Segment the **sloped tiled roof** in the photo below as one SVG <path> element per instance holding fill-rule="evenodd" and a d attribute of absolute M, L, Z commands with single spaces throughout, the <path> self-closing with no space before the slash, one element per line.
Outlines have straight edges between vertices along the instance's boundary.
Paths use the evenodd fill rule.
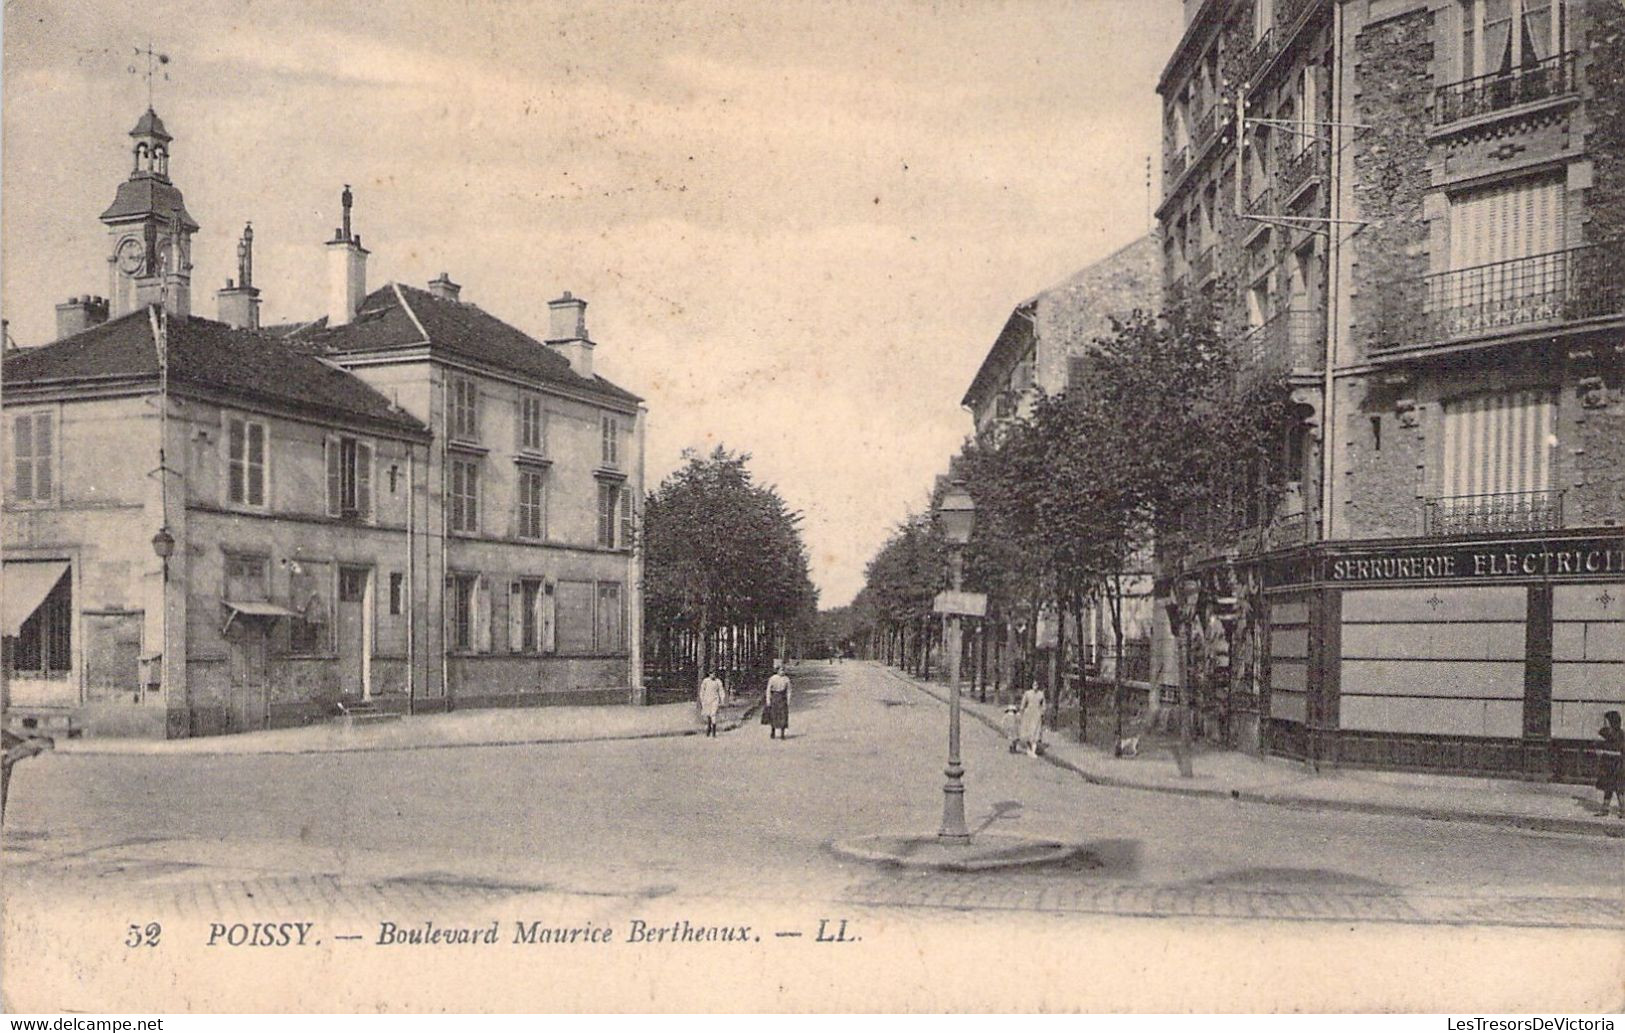
<path fill-rule="evenodd" d="M 425 290 L 404 285 L 389 284 L 372 292 L 362 303 L 354 320 L 345 326 L 330 329 L 325 318 L 295 330 L 288 339 L 340 360 L 344 356 L 422 343 L 426 333 L 431 348 L 530 378 L 635 404 L 641 399 L 600 376 L 582 377 L 571 369 L 569 360 L 545 344 L 473 304 L 442 299 Z"/>
<path fill-rule="evenodd" d="M 168 320 L 169 379 L 172 386 L 193 386 L 258 400 L 278 403 L 317 414 L 356 419 L 419 435 L 428 429 L 354 375 L 263 333 L 236 329 L 200 316 Z M 8 388 L 119 378 L 157 378 L 159 370 L 149 311 L 144 308 L 52 344 L 6 354 L 2 374 Z"/>
<path fill-rule="evenodd" d="M 132 177 L 119 184 L 113 203 L 100 216 L 105 221 L 156 213 L 169 217 L 178 216 L 188 230 L 195 231 L 200 227 L 185 209 L 181 192 L 171 184 L 152 175 L 146 174 Z"/>

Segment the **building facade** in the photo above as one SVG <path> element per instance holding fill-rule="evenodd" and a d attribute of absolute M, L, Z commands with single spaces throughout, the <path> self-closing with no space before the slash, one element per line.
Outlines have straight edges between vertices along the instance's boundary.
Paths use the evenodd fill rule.
<path fill-rule="evenodd" d="M 218 322 L 191 313 L 190 238 L 197 228 L 169 174 L 171 136 L 150 109 L 132 132 L 134 167 L 101 220 L 109 228 L 108 293 L 57 305 L 58 341 L 6 352 L 4 364 L 4 674 L 6 722 L 95 733 L 177 737 L 297 724 L 356 707 L 405 712 L 558 702 L 625 702 L 635 697 L 639 572 L 633 537 L 642 478 L 643 410 L 637 398 L 592 373 L 583 302 L 567 295 L 553 303 L 550 341 L 542 342 L 466 303 L 445 275 L 424 290 L 393 284 L 368 292 L 365 249 L 351 227 L 351 194 L 345 189 L 342 227 L 326 245 L 332 274 L 328 314 L 310 323 L 261 329 L 250 227 L 238 246 L 238 275 L 217 293 Z"/>
<path fill-rule="evenodd" d="M 1162 223 L 1169 292 L 1207 290 L 1226 319 L 1246 325 L 1235 339 L 1281 353 L 1304 418 L 1282 440 L 1301 504 L 1270 514 L 1256 533 L 1218 528 L 1210 554 L 1162 575 L 1165 595 L 1192 588 L 1207 599 L 1191 645 L 1200 700 L 1233 738 L 1239 701 L 1256 716 L 1257 744 L 1270 751 L 1324 763 L 1584 780 L 1602 711 L 1625 704 L 1625 414 L 1620 391 L 1625 332 L 1625 251 L 1621 250 L 1622 21 L 1620 5 L 1580 0 L 1347 0 L 1187 3 L 1188 29 L 1162 83 L 1169 128 Z M 1238 201 L 1210 209 L 1205 202 L 1230 188 Z"/>

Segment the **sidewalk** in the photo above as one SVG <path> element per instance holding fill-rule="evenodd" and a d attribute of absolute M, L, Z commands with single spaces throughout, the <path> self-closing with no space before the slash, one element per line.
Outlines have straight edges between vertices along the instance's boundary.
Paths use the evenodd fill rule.
<path fill-rule="evenodd" d="M 408 716 L 347 726 L 338 720 L 301 727 L 173 740 L 101 738 L 57 739 L 54 751 L 61 754 L 108 754 L 178 756 L 254 754 L 292 754 L 552 743 L 697 735 L 704 730 L 693 702 L 651 706 L 558 706 L 469 710 L 450 713 Z M 737 729 L 760 704 L 753 698 L 725 705 L 719 719 L 719 731 Z"/>
<path fill-rule="evenodd" d="M 1588 786 L 1396 772 L 1345 770 L 1314 772 L 1293 761 L 1226 750 L 1199 751 L 1194 758 L 1195 778 L 1180 778 L 1171 754 L 1163 749 L 1131 758 L 1114 758 L 1109 751 L 1063 739 L 1059 733 L 1047 731 L 1043 759 L 1098 785 L 1284 806 L 1459 821 L 1545 831 L 1625 837 L 1625 821 L 1615 816 L 1597 817 L 1592 810 L 1600 795 Z M 963 714 L 1004 735 L 1003 706 L 961 697 Z M 947 687 L 885 667 L 893 676 L 945 703 Z"/>

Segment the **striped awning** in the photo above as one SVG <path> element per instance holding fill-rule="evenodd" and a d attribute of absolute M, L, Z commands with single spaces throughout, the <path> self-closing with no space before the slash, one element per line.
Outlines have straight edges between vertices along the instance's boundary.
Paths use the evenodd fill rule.
<path fill-rule="evenodd" d="M 0 598 L 3 602 L 3 634 L 8 637 L 18 635 L 22 626 L 35 612 L 68 571 L 70 564 L 65 561 L 8 561 L 3 564 L 3 580 L 0 584 Z"/>

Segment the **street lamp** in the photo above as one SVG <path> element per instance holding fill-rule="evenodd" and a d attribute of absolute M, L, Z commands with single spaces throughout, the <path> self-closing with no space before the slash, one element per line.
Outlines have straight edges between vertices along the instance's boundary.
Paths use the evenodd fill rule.
<path fill-rule="evenodd" d="M 963 773 L 960 745 L 961 735 L 960 667 L 961 657 L 961 616 L 958 605 L 948 611 L 948 651 L 950 691 L 949 732 L 949 753 L 945 774 L 943 818 L 938 840 L 950 844 L 969 845 L 970 837 L 965 817 Z M 963 566 L 963 550 L 970 540 L 975 520 L 975 503 L 961 481 L 949 485 L 937 507 L 936 516 L 949 550 L 952 591 L 957 594 L 962 590 Z"/>
<path fill-rule="evenodd" d="M 168 579 L 168 562 L 173 553 L 176 542 L 166 525 L 160 528 L 150 541 L 154 551 L 163 564 L 163 575 L 166 583 Z"/>

